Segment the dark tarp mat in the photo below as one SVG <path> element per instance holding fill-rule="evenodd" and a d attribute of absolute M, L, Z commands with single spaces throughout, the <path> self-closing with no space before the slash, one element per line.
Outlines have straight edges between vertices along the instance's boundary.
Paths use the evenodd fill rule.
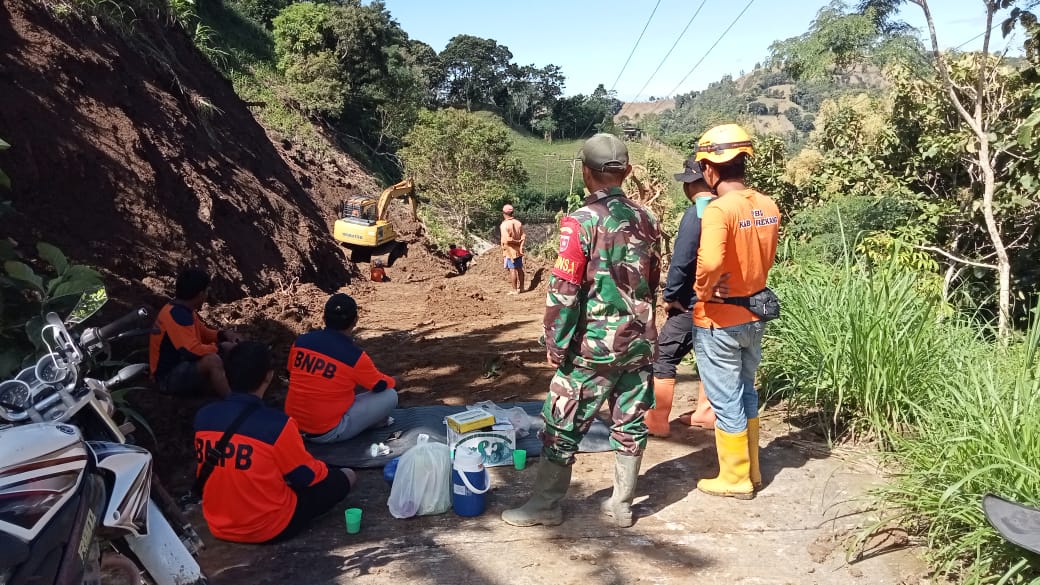
<path fill-rule="evenodd" d="M 447 406 L 440 405 L 395 409 L 391 414 L 395 423 L 390 427 L 370 429 L 345 442 L 329 444 L 306 443 L 307 450 L 317 458 L 335 467 L 367 468 L 383 467 L 390 460 L 401 455 L 417 443 L 418 436 L 424 432 L 434 441 L 447 443 L 447 432 L 444 420 L 446 416 L 467 410 L 465 406 Z M 541 449 L 541 443 L 536 434 L 544 426 L 540 414 L 543 402 L 500 403 L 499 408 L 508 409 L 518 406 L 534 418 L 528 436 L 517 439 L 517 448 L 527 450 L 529 458 L 537 457 Z M 604 452 L 612 450 L 609 440 L 609 427 L 597 418 L 579 446 L 580 452 Z M 373 443 L 385 443 L 392 451 L 386 455 L 371 457 L 370 448 Z M 392 440 L 387 439 L 399 430 L 400 436 Z"/>

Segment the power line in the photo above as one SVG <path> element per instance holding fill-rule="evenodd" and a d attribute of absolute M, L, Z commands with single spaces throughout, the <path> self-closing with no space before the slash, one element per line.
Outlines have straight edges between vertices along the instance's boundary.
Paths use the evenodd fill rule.
<path fill-rule="evenodd" d="M 662 0 L 658 0 L 649 17 L 646 22 L 629 55 L 621 69 L 610 90 L 613 91 L 616 87 L 620 79 L 641 41 Z"/>
<path fill-rule="evenodd" d="M 972 42 L 982 37 L 986 34 L 994 30 L 999 27 L 1004 23 L 1000 22 L 993 25 L 990 29 L 981 33 L 957 46 L 952 50 L 958 50 Z"/>
<path fill-rule="evenodd" d="M 747 4 L 721 35 L 694 66 L 679 82 L 667 95 L 674 96 L 675 92 L 700 65 L 710 54 L 754 3 L 756 0 L 750 0 Z"/>
<path fill-rule="evenodd" d="M 707 0 L 702 0 L 700 5 L 679 35 L 669 50 L 648 79 L 632 100 L 633 102 L 637 101 L 640 96 L 656 75 L 690 27 L 706 3 Z"/>

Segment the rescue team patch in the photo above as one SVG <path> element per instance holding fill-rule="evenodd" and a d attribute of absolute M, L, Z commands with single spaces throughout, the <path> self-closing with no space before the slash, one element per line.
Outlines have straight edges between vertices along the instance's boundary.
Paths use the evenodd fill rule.
<path fill-rule="evenodd" d="M 570 217 L 566 217 L 561 220 L 559 254 L 552 271 L 553 275 L 574 284 L 580 284 L 584 276 L 587 259 L 582 248 L 580 238 L 580 225 L 576 219 Z"/>
<path fill-rule="evenodd" d="M 745 219 L 739 221 L 738 226 L 741 229 L 747 228 L 755 226 L 775 225 L 779 223 L 779 218 L 776 216 L 770 216 L 766 217 L 763 211 L 756 209 L 752 210 L 753 219 Z"/>

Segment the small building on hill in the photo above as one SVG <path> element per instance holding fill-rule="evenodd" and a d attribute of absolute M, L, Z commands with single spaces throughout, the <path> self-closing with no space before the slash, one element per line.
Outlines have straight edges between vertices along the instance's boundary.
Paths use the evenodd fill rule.
<path fill-rule="evenodd" d="M 626 140 L 632 141 L 641 139 L 642 133 L 641 128 L 631 125 L 624 125 L 621 129 L 623 133 L 623 138 Z"/>

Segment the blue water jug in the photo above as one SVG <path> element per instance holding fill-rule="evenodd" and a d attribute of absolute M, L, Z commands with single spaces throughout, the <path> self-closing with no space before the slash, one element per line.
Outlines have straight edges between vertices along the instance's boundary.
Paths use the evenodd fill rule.
<path fill-rule="evenodd" d="M 490 488 L 490 477 L 487 470 L 483 464 L 483 457 L 479 452 L 462 450 L 456 452 L 453 463 L 452 476 L 453 487 L 452 492 L 453 507 L 457 515 L 467 517 L 477 516 L 483 513 L 486 507 L 486 494 Z"/>

